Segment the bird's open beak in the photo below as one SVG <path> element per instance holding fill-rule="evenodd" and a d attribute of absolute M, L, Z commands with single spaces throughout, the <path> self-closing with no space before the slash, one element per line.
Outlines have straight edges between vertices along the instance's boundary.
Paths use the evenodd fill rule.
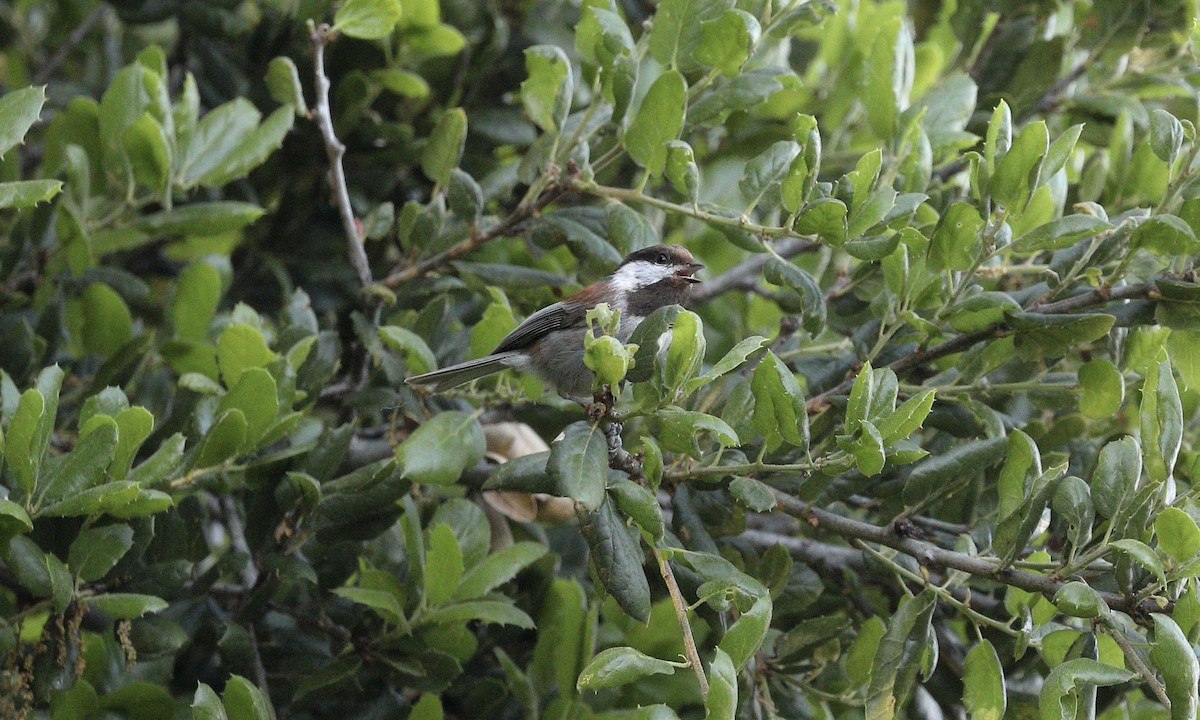
<path fill-rule="evenodd" d="M 693 262 L 684 266 L 676 272 L 677 276 L 686 281 L 692 283 L 701 283 L 700 279 L 695 277 L 695 273 L 704 268 L 703 264 Z"/>

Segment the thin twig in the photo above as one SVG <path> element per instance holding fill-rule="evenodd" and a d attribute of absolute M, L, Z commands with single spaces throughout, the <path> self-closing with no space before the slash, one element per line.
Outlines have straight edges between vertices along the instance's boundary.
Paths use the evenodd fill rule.
<path fill-rule="evenodd" d="M 86 36 L 104 15 L 108 8 L 107 4 L 101 3 L 80 22 L 57 51 L 37 72 L 33 77 L 32 84 L 37 85 L 43 84 L 56 72 L 66 59 L 69 54 Z"/>
<path fill-rule="evenodd" d="M 928 542 L 904 536 L 893 526 L 883 527 L 841 516 L 829 511 L 811 506 L 779 490 L 773 490 L 779 509 L 813 527 L 831 531 L 843 537 L 864 540 L 893 548 L 918 560 L 921 564 L 958 570 L 1028 591 L 1052 597 L 1065 583 L 1050 576 L 1012 568 L 1005 568 L 998 558 L 976 556 L 945 549 Z M 1158 612 L 1162 609 L 1152 601 L 1134 605 L 1126 596 L 1109 592 L 1099 592 L 1100 596 L 1111 609 L 1127 612 L 1139 611 Z"/>
<path fill-rule="evenodd" d="M 1003 321 L 990 327 L 977 331 L 963 334 L 928 348 L 903 357 L 887 366 L 900 376 L 935 359 L 962 352 L 981 342 L 1007 334 L 1010 330 Z M 1099 288 L 1055 302 L 1034 307 L 1031 312 L 1042 314 L 1056 314 L 1069 313 L 1115 301 L 1148 297 L 1157 290 L 1153 281 L 1115 288 Z M 853 378 L 848 378 L 840 384 L 813 397 L 808 404 L 810 411 L 819 411 L 825 408 L 829 397 L 847 394 L 853 386 Z"/>
<path fill-rule="evenodd" d="M 519 205 L 503 220 L 485 230 L 474 230 L 471 235 L 444 251 L 388 275 L 382 282 L 389 288 L 394 288 L 416 279 L 472 251 L 491 240 L 514 233 L 521 224 L 535 216 L 548 205 L 560 197 L 566 191 L 564 186 L 557 184 L 551 184 L 532 203 Z"/>
<path fill-rule="evenodd" d="M 318 127 L 322 136 L 330 165 L 330 178 L 334 203 L 338 210 L 347 243 L 349 259 L 363 287 L 372 284 L 373 280 L 361 233 L 352 209 L 342 162 L 347 147 L 335 135 L 329 101 L 330 82 L 325 72 L 324 59 L 324 48 L 333 37 L 328 24 L 315 25 L 310 19 L 309 24 L 310 39 L 314 54 L 314 72 L 316 103 L 309 114 Z"/>
<path fill-rule="evenodd" d="M 1157 699 L 1170 711 L 1172 705 L 1171 700 L 1167 695 L 1164 687 L 1154 674 L 1146 665 L 1120 629 L 1109 618 L 1102 626 L 1110 637 L 1115 641 L 1122 650 L 1127 660 L 1150 687 Z"/>
<path fill-rule="evenodd" d="M 688 611 L 681 592 L 669 563 L 662 552 L 658 547 L 652 547 L 661 574 L 668 589 L 677 618 L 682 630 L 682 636 L 686 657 L 697 679 L 702 696 L 707 700 L 709 685 L 701 663 L 688 617 Z"/>

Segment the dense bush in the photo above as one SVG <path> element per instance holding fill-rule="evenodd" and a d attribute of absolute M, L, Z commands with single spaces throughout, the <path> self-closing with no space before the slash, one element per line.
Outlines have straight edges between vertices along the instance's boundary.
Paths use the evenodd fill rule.
<path fill-rule="evenodd" d="M 0 696 L 0 716 L 67 718 L 761 718 L 1196 718 L 1200 625 L 1200 457 L 1195 430 L 1200 388 L 1200 202 L 1195 3 L 1181 0 L 531 0 L 511 3 L 439 0 L 61 0 L 0 6 Z M 629 251 L 663 241 L 683 243 L 709 267 L 688 308 L 670 307 L 646 320 L 631 342 L 592 345 L 617 401 L 585 409 L 510 371 L 440 395 L 404 385 L 406 377 L 488 352 L 523 316 L 604 275 Z"/>

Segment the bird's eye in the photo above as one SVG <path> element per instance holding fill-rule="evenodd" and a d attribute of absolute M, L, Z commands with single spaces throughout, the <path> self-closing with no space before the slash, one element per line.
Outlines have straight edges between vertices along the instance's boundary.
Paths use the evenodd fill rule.
<path fill-rule="evenodd" d="M 660 253 L 655 260 L 656 264 L 665 265 L 669 264 L 669 259 L 666 253 Z"/>

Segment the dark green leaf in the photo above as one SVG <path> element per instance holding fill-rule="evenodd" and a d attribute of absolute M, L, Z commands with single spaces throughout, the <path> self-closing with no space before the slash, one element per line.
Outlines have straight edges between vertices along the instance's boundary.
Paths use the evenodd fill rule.
<path fill-rule="evenodd" d="M 482 429 L 474 415 L 456 411 L 441 413 L 417 428 L 395 451 L 397 462 L 405 478 L 417 483 L 443 485 L 455 483 L 464 471 L 472 467 L 483 458 L 486 445 Z"/>
<path fill-rule="evenodd" d="M 565 428 L 563 438 L 552 445 L 546 469 L 557 490 L 556 494 L 574 499 L 589 510 L 597 510 L 604 501 L 608 464 L 608 445 L 603 431 L 596 425 L 581 421 Z"/>
<path fill-rule="evenodd" d="M 639 622 L 645 623 L 649 617 L 651 600 L 648 582 L 642 567 L 642 554 L 637 542 L 616 510 L 614 501 L 602 503 L 598 510 L 591 512 L 579 510 L 580 530 L 591 551 L 591 564 L 600 582 L 627 614 Z"/>

